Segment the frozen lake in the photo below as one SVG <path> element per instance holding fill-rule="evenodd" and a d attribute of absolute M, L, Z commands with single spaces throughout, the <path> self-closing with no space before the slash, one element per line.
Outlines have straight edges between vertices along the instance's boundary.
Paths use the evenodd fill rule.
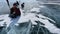
<path fill-rule="evenodd" d="M 8 7 L 7 3 L 5 3 L 4 2 L 0 4 L 1 7 L 0 7 L 0 14 L 3 14 L 3 15 L 0 15 L 0 20 L 1 22 L 0 23 L 3 26 L 4 23 L 5 21 L 7 23 L 6 29 L 7 27 L 11 27 L 11 28 L 7 34 L 60 34 L 60 5 L 57 5 L 57 4 L 44 4 L 43 5 L 41 3 L 39 4 L 38 1 L 34 0 L 33 1 L 32 0 L 28 1 L 26 0 L 26 1 L 23 1 L 21 0 L 22 2 L 19 3 L 25 2 L 25 7 L 24 10 L 19 9 L 21 10 L 21 13 L 22 13 L 21 17 L 14 19 L 11 20 L 11 18 L 8 17 L 8 14 L 9 14 L 9 7 Z M 4 28 L 1 33 L 4 34 L 4 33 L 2 33 L 2 32 L 7 31 Z M 13 3 L 10 3 L 11 6 L 12 8 L 12 4 L 15 3 L 13 2 Z M 4 19 L 4 21 L 2 20 L 1 19 Z M 31 32 L 30 29 L 32 29 Z M 4 14 L 6 14 L 4 15 Z M 21 25 L 21 24 L 23 24 Z M 31 27 L 31 26 L 33 26 Z M 31 1 L 32 1 L 32 2 Z M 3 22 L 3 23 L 2 23 Z M 5 32 L 6 33 L 6 32 Z M 39 32 L 40 32 L 40 33 Z"/>

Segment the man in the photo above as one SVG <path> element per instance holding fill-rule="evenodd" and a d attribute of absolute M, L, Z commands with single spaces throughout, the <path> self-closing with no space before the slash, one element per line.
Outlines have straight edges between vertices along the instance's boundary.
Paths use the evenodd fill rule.
<path fill-rule="evenodd" d="M 20 2 L 16 1 L 16 4 L 19 5 L 19 3 Z"/>
<path fill-rule="evenodd" d="M 24 9 L 24 4 L 26 3 L 22 3 L 21 6 L 22 9 Z"/>
<path fill-rule="evenodd" d="M 21 13 L 18 7 L 17 9 L 17 6 L 19 6 L 15 3 L 14 3 L 12 8 L 10 10 L 10 17 L 12 18 L 16 18 L 16 17 L 21 15 Z"/>

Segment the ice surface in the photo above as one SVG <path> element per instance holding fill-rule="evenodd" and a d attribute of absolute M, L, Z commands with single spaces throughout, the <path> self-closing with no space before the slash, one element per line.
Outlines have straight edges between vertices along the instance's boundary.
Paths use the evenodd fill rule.
<path fill-rule="evenodd" d="M 38 3 L 36 2 L 36 0 L 34 0 L 34 2 L 31 0 L 30 1 L 24 0 L 28 2 L 25 2 L 26 4 L 25 4 L 25 7 L 24 10 L 19 9 L 21 10 L 21 17 L 17 17 L 17 18 L 13 19 L 7 16 L 9 16 L 9 14 L 5 14 L 5 15 L 0 15 L 0 20 L 1 22 L 0 23 L 1 25 L 0 26 L 5 26 L 3 25 L 6 22 L 7 25 L 6 28 L 7 28 L 9 27 L 12 28 L 9 30 L 9 32 L 7 31 L 8 33 L 7 34 L 29 34 L 30 33 L 30 29 L 32 25 L 37 25 L 38 23 L 35 22 L 35 21 L 41 21 L 39 23 L 41 22 L 42 23 L 46 25 L 41 25 L 40 23 L 39 26 L 42 26 L 46 28 L 52 33 L 57 33 L 57 34 L 60 34 L 60 29 L 55 26 L 54 24 L 52 24 L 51 22 L 56 23 L 54 20 L 39 13 L 39 12 L 42 12 L 40 11 L 40 8 L 45 8 L 48 9 L 48 10 L 45 11 L 48 11 L 48 10 L 50 11 L 51 10 L 45 7 L 45 6 L 39 6 Z M 21 26 L 21 24 L 23 25 Z M 2 8 L 3 6 L 1 7 Z M 29 5 L 27 6 L 27 5 Z M 51 14 L 49 13 L 51 15 Z M 49 20 L 51 20 L 49 21 Z M 50 22 L 50 21 L 52 21 Z M 21 0 L 22 1 L 22 0 Z M 23 1 L 24 2 L 24 1 Z M 31 1 L 32 1 L 32 2 Z M 31 3 L 30 3 L 31 2 Z M 36 3 L 35 3 L 36 2 Z M 47 12 L 48 13 L 48 12 Z M 39 13 L 39 14 L 38 14 Z M 29 21 L 30 20 L 30 21 Z M 34 27 L 34 26 L 33 26 Z M 4 30 L 4 29 L 3 30 Z"/>
<path fill-rule="evenodd" d="M 0 18 L 0 21 L 1 19 L 4 19 L 4 21 L 2 21 L 4 23 L 5 22 L 7 23 L 7 27 L 9 27 L 10 26 L 13 27 L 13 25 L 16 25 L 16 26 L 19 25 L 19 23 L 25 23 L 28 22 L 29 23 L 28 21 L 31 20 L 31 22 L 33 25 L 37 25 L 37 23 L 35 21 L 40 21 L 41 23 L 45 24 L 44 27 L 46 27 L 50 32 L 52 32 L 52 33 L 57 33 L 60 34 L 60 29 L 53 25 L 55 25 L 49 22 L 48 20 L 50 20 L 55 23 L 55 21 L 45 16 L 44 16 L 42 14 L 31 13 L 31 12 L 30 13 L 26 13 L 26 14 L 23 13 L 21 17 L 18 17 L 18 18 L 12 19 L 10 17 L 8 17 L 8 14 L 5 15 L 2 15 L 0 16 L 1 18 Z M 39 18 L 35 16 L 38 15 L 39 16 Z M 32 9 L 32 10 L 35 10 L 35 9 Z M 16 24 L 18 24 L 16 25 Z M 37 9 L 37 8 L 36 8 Z M 1 23 L 1 22 L 0 22 Z"/>

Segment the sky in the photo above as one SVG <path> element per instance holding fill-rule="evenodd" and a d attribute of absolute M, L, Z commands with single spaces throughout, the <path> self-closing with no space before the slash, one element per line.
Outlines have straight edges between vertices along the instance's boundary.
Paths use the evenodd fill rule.
<path fill-rule="evenodd" d="M 0 2 L 6 2 L 6 0 L 0 0 Z M 15 0 L 8 0 L 11 2 L 17 1 Z M 20 0 L 16 0 L 18 1 Z"/>
<path fill-rule="evenodd" d="M 31 1 L 32 3 L 32 0 L 14 0 L 9 0 L 9 2 L 13 2 L 18 1 L 27 2 Z M 6 0 L 0 0 L 0 2 L 6 2 Z M 35 0 L 33 0 L 33 1 L 37 1 Z"/>

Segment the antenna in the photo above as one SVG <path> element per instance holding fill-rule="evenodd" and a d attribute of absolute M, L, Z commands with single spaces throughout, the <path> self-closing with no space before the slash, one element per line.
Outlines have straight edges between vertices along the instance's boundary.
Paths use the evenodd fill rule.
<path fill-rule="evenodd" d="M 6 0 L 7 3 L 10 9 L 10 5 L 8 0 Z"/>

